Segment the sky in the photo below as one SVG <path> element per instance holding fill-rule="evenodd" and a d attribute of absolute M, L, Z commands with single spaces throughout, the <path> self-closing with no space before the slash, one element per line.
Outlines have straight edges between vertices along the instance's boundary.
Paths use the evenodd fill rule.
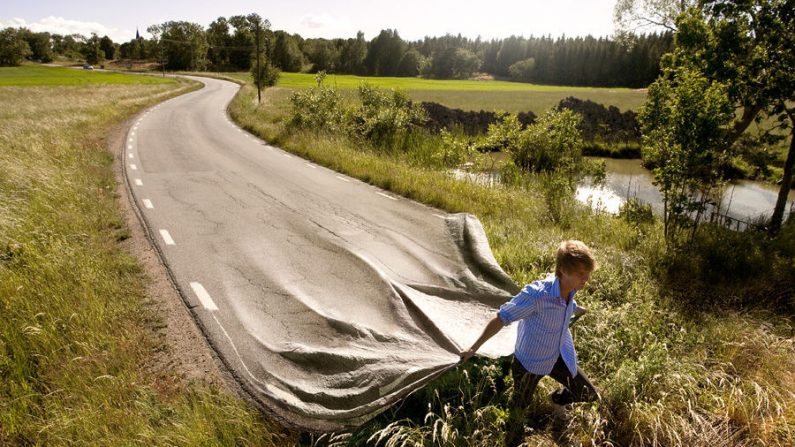
<path fill-rule="evenodd" d="M 216 18 L 256 12 L 270 21 L 273 29 L 299 34 L 303 37 L 345 38 L 354 37 L 361 29 L 369 41 L 385 28 L 397 29 L 400 36 L 407 40 L 419 40 L 426 36 L 441 36 L 448 33 L 487 39 L 523 35 L 610 36 L 613 32 L 612 16 L 615 0 L 494 0 L 490 1 L 448 0 L 433 1 L 423 0 L 369 1 L 289 0 L 285 1 L 241 0 L 209 1 L 199 0 L 0 0 L 0 28 L 25 26 L 37 32 L 44 31 L 62 34 L 73 33 L 107 35 L 117 42 L 127 41 L 134 37 L 136 28 L 147 38 L 146 27 L 172 20 L 184 20 L 198 23 L 206 27 Z"/>

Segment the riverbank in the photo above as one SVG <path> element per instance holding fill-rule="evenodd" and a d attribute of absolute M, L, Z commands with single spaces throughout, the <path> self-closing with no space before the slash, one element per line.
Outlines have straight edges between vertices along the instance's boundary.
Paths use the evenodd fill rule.
<path fill-rule="evenodd" d="M 577 405 L 564 425 L 543 416 L 552 410 L 543 397 L 555 387 L 544 380 L 533 406 L 533 442 L 635 445 L 710 446 L 720 442 L 788 445 L 795 442 L 795 422 L 790 409 L 795 407 L 795 328 L 789 318 L 765 310 L 737 307 L 735 296 L 756 293 L 752 282 L 732 288 L 729 281 L 715 288 L 707 306 L 697 281 L 685 288 L 670 288 L 662 272 L 664 257 L 661 225 L 592 213 L 589 208 L 563 196 L 560 217 L 550 220 L 541 180 L 529 178 L 520 185 L 488 188 L 450 178 L 445 172 L 418 165 L 415 158 L 375 151 L 343 136 L 309 131 L 288 131 L 284 125 L 290 114 L 289 89 L 266 89 L 262 106 L 257 106 L 254 89 L 246 85 L 230 106 L 230 116 L 247 130 L 302 157 L 402 195 L 453 212 L 471 212 L 481 219 L 497 261 L 518 284 L 531 282 L 553 269 L 553 248 L 564 238 L 579 238 L 594 247 L 600 265 L 590 285 L 578 295 L 578 302 L 592 311 L 573 329 L 581 364 L 602 392 L 601 403 Z M 354 439 L 410 439 L 431 444 L 433 438 L 446 445 L 483 439 L 499 439 L 500 423 L 507 417 L 506 393 L 480 392 L 470 384 L 491 383 L 483 377 L 506 383 L 500 364 L 482 364 L 443 378 L 350 435 Z M 472 328 L 474 339 L 481 328 Z"/>

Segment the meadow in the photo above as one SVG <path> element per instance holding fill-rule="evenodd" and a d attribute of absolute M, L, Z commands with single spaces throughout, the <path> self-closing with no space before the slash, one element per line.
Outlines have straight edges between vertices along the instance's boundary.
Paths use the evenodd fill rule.
<path fill-rule="evenodd" d="M 646 98 L 645 90 L 618 88 L 602 88 L 551 86 L 513 82 L 490 80 L 438 80 L 418 78 L 394 77 L 368 77 L 349 75 L 328 75 L 325 81 L 326 85 L 335 87 L 343 91 L 353 91 L 363 82 L 382 88 L 395 88 L 405 91 L 413 100 L 437 102 L 451 108 L 459 108 L 463 110 L 499 110 L 507 112 L 522 112 L 531 111 L 539 115 L 568 96 L 591 100 L 606 106 L 613 105 L 622 110 L 636 110 Z M 284 72 L 278 80 L 278 89 L 307 89 L 317 85 L 314 74 Z M 247 73 L 227 73 L 226 75 L 244 82 L 249 82 L 251 76 Z"/>
<path fill-rule="evenodd" d="M 147 280 L 138 261 L 119 245 L 131 235 L 119 208 L 118 196 L 123 193 L 112 172 L 113 155 L 105 143 L 109 130 L 145 108 L 198 87 L 196 83 L 179 80 L 35 67 L 2 69 L 2 79 L 25 79 L 29 73 L 37 73 L 21 86 L 0 86 L 0 316 L 0 445 L 17 446 L 116 445 L 263 445 L 288 444 L 281 430 L 263 421 L 259 413 L 227 390 L 201 383 L 188 383 L 168 365 L 152 366 L 169 349 L 157 332 L 163 324 L 144 291 Z"/>
<path fill-rule="evenodd" d="M 779 242 L 783 252 L 764 248 L 763 236 L 741 235 L 710 227 L 714 245 L 704 245 L 703 253 L 678 265 L 666 253 L 660 221 L 642 222 L 595 212 L 567 197 L 549 193 L 556 187 L 545 176 L 527 177 L 494 189 L 452 178 L 446 171 L 423 164 L 421 152 L 434 145 L 420 144 L 404 153 L 380 149 L 346 135 L 291 128 L 286 124 L 292 115 L 288 88 L 266 89 L 262 105 L 257 105 L 255 90 L 247 84 L 230 105 L 230 115 L 245 129 L 287 150 L 335 170 L 449 212 L 468 212 L 480 217 L 499 265 L 519 284 L 531 282 L 554 268 L 554 249 L 561 239 L 578 238 L 594 248 L 600 267 L 589 284 L 578 296 L 578 303 L 591 310 L 573 329 L 580 364 L 602 393 L 601 402 L 576 405 L 565 420 L 550 416 L 554 411 L 545 396 L 558 386 L 546 378 L 537 390 L 526 435 L 529 445 L 714 446 L 765 445 L 789 446 L 795 444 L 795 329 L 790 316 L 795 304 L 786 281 L 795 240 L 795 229 L 790 224 Z M 501 435 L 508 412 L 507 402 L 513 387 L 503 361 L 480 361 L 458 368 L 355 431 L 324 436 L 319 444 L 413 446 L 502 445 Z M 559 207 L 554 219 L 549 209 Z M 482 328 L 473 328 L 473 340 Z"/>
<path fill-rule="evenodd" d="M 51 67 L 36 65 L 24 65 L 20 67 L 0 67 L 0 86 L 49 86 L 102 85 L 106 84 L 117 85 L 133 84 L 138 85 L 172 83 L 174 81 L 156 76 L 134 76 L 120 73 L 60 67 Z"/>

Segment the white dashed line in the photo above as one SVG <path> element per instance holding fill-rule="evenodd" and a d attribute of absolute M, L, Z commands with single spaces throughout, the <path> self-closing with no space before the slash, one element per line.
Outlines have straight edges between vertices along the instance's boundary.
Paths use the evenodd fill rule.
<path fill-rule="evenodd" d="M 132 136 L 136 135 L 135 134 L 135 131 L 133 131 L 129 134 Z"/>
<path fill-rule="evenodd" d="M 166 245 L 175 245 L 175 243 L 168 231 L 164 229 L 160 229 L 159 231 Z"/>
<path fill-rule="evenodd" d="M 134 164 L 130 164 L 130 168 L 133 170 L 137 170 L 137 166 Z"/>
<path fill-rule="evenodd" d="M 133 157 L 134 159 L 134 157 L 133 153 L 129 153 L 128 156 L 128 157 L 132 159 Z"/>
<path fill-rule="evenodd" d="M 438 214 L 434 213 L 433 215 L 436 217 L 440 218 L 441 219 L 445 219 L 447 218 L 443 215 Z"/>
<path fill-rule="evenodd" d="M 311 168 L 316 169 L 317 169 L 317 167 L 311 164 L 307 163 L 305 164 Z"/>
<path fill-rule="evenodd" d="M 132 137 L 131 137 L 127 140 L 131 143 L 134 141 Z"/>
<path fill-rule="evenodd" d="M 143 186 L 143 183 L 141 179 L 135 179 L 135 184 L 138 186 Z"/>
<path fill-rule="evenodd" d="M 350 183 L 350 180 L 347 179 L 343 177 L 339 176 L 334 176 L 338 179 L 342 180 L 342 181 Z"/>
<path fill-rule="evenodd" d="M 376 192 L 376 194 L 378 194 L 389 199 L 394 200 L 396 201 L 397 199 L 386 194 L 380 192 Z"/>
<path fill-rule="evenodd" d="M 152 203 L 150 199 L 143 199 L 144 206 L 148 209 L 152 209 L 154 208 Z"/>
<path fill-rule="evenodd" d="M 133 145 L 132 144 L 128 144 L 128 149 L 133 149 Z"/>
<path fill-rule="evenodd" d="M 209 311 L 217 311 L 218 308 L 212 299 L 209 294 L 201 284 L 197 282 L 191 282 L 190 285 L 196 295 L 205 309 Z"/>
<path fill-rule="evenodd" d="M 285 153 L 281 155 L 284 155 L 282 156 L 289 158 L 294 158 L 290 155 Z"/>

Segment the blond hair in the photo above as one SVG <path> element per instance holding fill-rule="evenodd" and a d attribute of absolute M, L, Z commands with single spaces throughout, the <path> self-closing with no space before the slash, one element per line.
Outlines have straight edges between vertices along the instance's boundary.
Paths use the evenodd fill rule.
<path fill-rule="evenodd" d="M 589 247 L 579 240 L 565 240 L 559 244 L 556 256 L 556 275 L 560 278 L 562 269 L 568 272 L 577 267 L 583 267 L 591 271 L 595 270 L 597 265 Z"/>

